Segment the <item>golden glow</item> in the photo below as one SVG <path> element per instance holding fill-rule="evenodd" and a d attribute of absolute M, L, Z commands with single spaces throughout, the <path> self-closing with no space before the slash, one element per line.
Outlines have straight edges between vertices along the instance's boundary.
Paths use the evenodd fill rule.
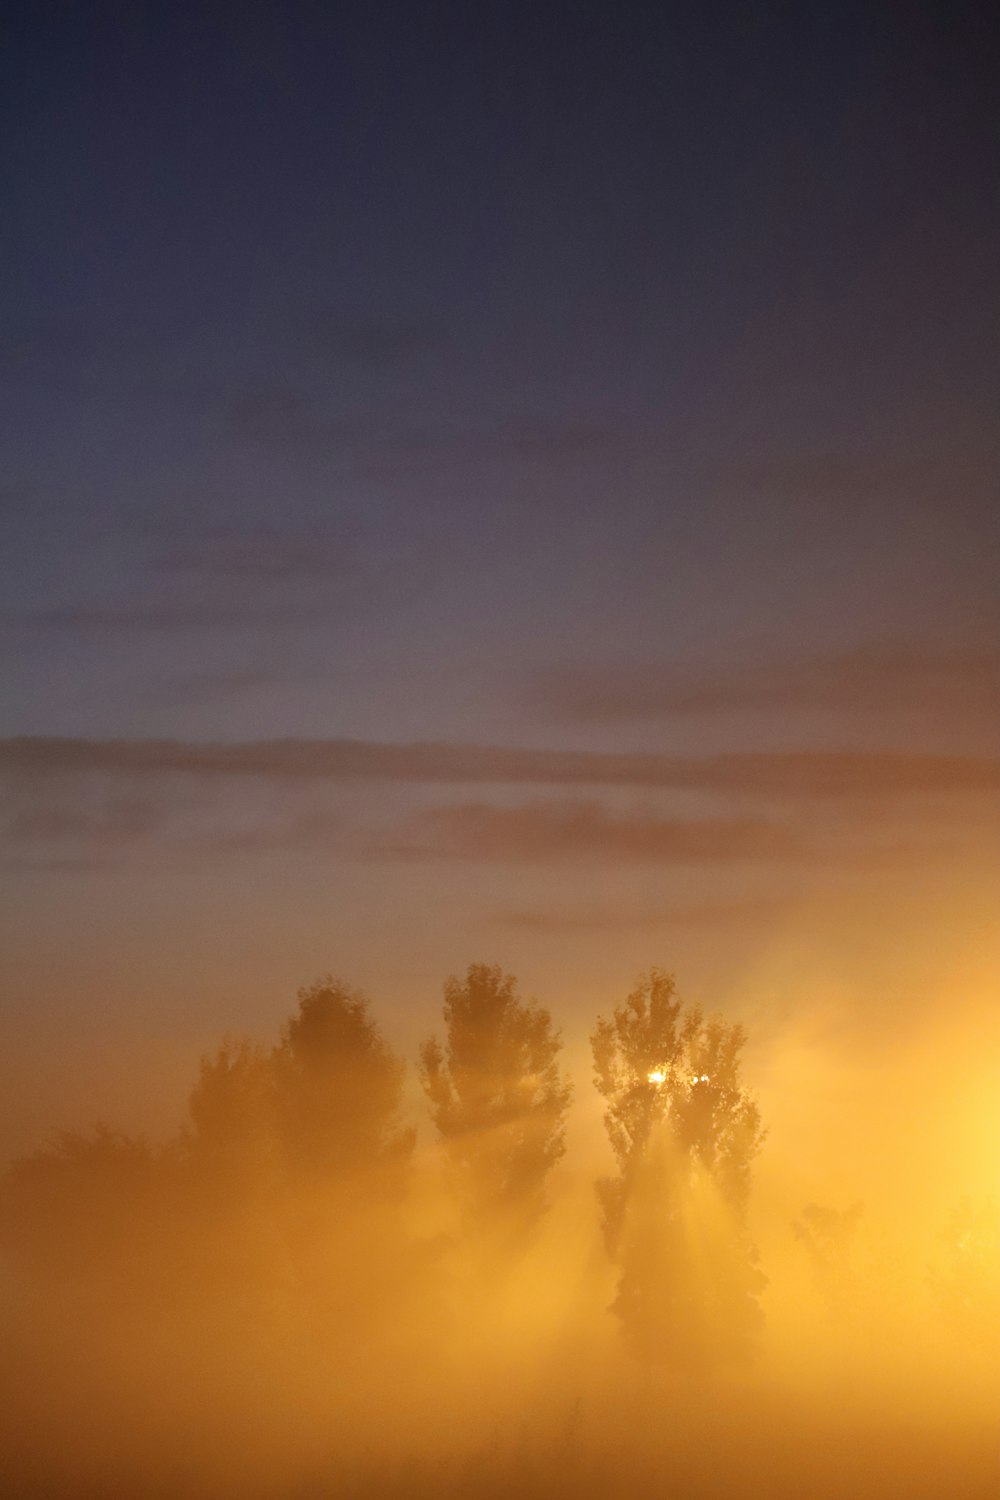
<path fill-rule="evenodd" d="M 196 1084 L 186 1142 L 161 1158 L 112 1133 L 68 1142 L 14 1179 L 0 1256 L 0 1301 L 6 1341 L 25 1375 L 0 1405 L 0 1444 L 24 1494 L 97 1492 L 174 1493 L 180 1453 L 191 1494 L 279 1496 L 306 1474 L 319 1500 L 337 1493 L 335 1475 L 352 1464 L 374 1493 L 401 1500 L 426 1492 L 406 1479 L 409 1464 L 433 1480 L 440 1500 L 487 1492 L 500 1464 L 511 1492 L 527 1452 L 545 1495 L 595 1500 L 659 1484 L 663 1465 L 705 1478 L 705 1495 L 745 1497 L 747 1473 L 764 1474 L 772 1493 L 842 1500 L 844 1472 L 815 1477 L 818 1454 L 849 1449 L 859 1457 L 851 1500 L 988 1493 L 995 1466 L 996 1329 L 1000 1326 L 999 1120 L 993 1061 L 1000 1049 L 990 952 L 954 971 L 955 1009 L 886 1035 L 858 1026 L 845 1041 L 814 980 L 815 1002 L 766 1032 L 748 983 L 746 1050 L 742 1074 L 770 1134 L 754 1166 L 748 1225 L 764 1276 L 758 1349 L 735 1382 L 707 1361 L 725 1340 L 734 1292 L 730 1208 L 708 1169 L 673 1177 L 673 1129 L 702 1128 L 726 1094 L 726 1072 L 704 1054 L 651 1065 L 630 1077 L 629 1119 L 654 1121 L 651 1174 L 639 1182 L 622 1230 L 651 1348 L 666 1315 L 686 1364 L 638 1366 L 610 1312 L 615 1282 L 595 1213 L 594 1182 L 609 1172 L 600 1101 L 588 1087 L 582 1023 L 571 1031 L 564 1062 L 577 1087 L 565 1176 L 552 1175 L 538 1237 L 516 1240 L 500 1222 L 496 1260 L 475 1243 L 454 1196 L 455 1176 L 424 1125 L 406 1194 L 397 1197 L 393 1173 L 403 1139 L 392 1125 L 385 1168 L 352 1174 L 340 1192 L 284 1170 L 269 1120 L 274 1039 L 225 1045 Z M 495 1119 L 475 1135 L 475 1159 L 489 1165 L 504 1141 Z M 686 1288 L 681 1310 L 656 1295 L 674 1274 Z M 670 1401 L 684 1416 L 664 1438 L 661 1412 Z M 400 1126 L 422 1117 L 401 1095 Z M 280 1116 L 286 1148 L 299 1115 Z M 733 1435 L 724 1452 L 715 1440 L 720 1419 Z M 325 1089 L 299 1100 L 326 1108 Z"/>

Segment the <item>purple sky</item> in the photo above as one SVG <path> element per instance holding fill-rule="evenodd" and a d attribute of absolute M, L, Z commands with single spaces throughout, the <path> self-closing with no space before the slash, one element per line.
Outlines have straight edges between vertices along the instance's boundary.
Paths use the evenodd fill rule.
<path fill-rule="evenodd" d="M 710 1002 L 727 1002 L 798 902 L 813 903 L 811 959 L 882 915 L 882 951 L 858 993 L 931 909 L 942 912 L 941 953 L 980 941 L 979 899 L 998 875 L 989 845 L 996 817 L 1000 376 L 995 38 L 980 7 L 928 6 L 908 15 L 875 6 L 244 5 L 15 6 L 1 55 L 0 371 L 5 458 L 0 488 L 0 773 L 4 783 L 5 987 L 18 1067 L 54 1020 L 99 1052 L 125 1031 L 148 1045 L 206 1046 L 221 1027 L 266 1024 L 298 984 L 329 967 L 384 993 L 402 1019 L 434 1006 L 436 980 L 473 957 L 501 958 L 585 1020 L 592 990 L 653 960 L 685 968 Z M 290 738 L 315 742 L 298 760 L 249 773 L 225 747 L 207 772 L 204 747 Z M 316 774 L 344 740 L 358 741 L 359 771 Z M 127 748 L 144 739 L 177 741 L 173 759 Z M 554 753 L 514 772 L 501 749 Z"/>

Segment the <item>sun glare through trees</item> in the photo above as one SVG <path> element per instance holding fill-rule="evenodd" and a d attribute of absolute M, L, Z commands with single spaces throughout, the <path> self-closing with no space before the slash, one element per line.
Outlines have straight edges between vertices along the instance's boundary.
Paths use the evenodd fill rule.
<path fill-rule="evenodd" d="M 999 9 L 986 3 L 751 0 L 6 0 L 0 47 L 0 1500 L 937 1500 L 1000 1497 L 1000 590 Z"/>
<path fill-rule="evenodd" d="M 776 1222 L 774 1203 L 754 1212 L 754 1174 L 772 1142 L 745 1066 L 749 1039 L 741 1025 L 682 1001 L 672 974 L 652 969 L 596 1022 L 590 1045 L 606 1137 L 605 1170 L 587 1185 L 586 1154 L 573 1161 L 573 1090 L 553 1017 L 498 966 L 477 963 L 444 985 L 443 1033 L 419 1047 L 420 1106 L 366 996 L 329 975 L 304 988 L 274 1042 L 232 1036 L 202 1058 L 183 1126 L 156 1145 L 108 1126 L 62 1135 L 10 1166 L 0 1192 L 5 1337 L 20 1376 L 7 1390 L 6 1475 L 22 1494 L 151 1493 L 165 1473 L 188 1493 L 286 1494 L 290 1474 L 317 1495 L 447 1493 L 617 1494 L 607 1465 L 637 1484 L 663 1461 L 682 1475 L 694 1464 L 713 1486 L 730 1482 L 713 1435 L 722 1421 L 736 1450 L 780 1485 L 796 1483 L 830 1408 L 850 1423 L 858 1359 L 885 1394 L 920 1350 L 933 1350 L 950 1392 L 931 1380 L 924 1398 L 950 1419 L 914 1447 L 933 1475 L 984 1401 L 998 1355 L 1000 1256 L 995 1200 L 963 1198 L 936 1227 L 912 1220 L 907 1254 L 885 1243 L 886 1218 L 861 1209 L 804 1203 L 794 1221 Z M 778 1435 L 775 1403 L 791 1402 L 800 1435 Z M 875 1471 L 896 1473 L 898 1455 L 871 1450 Z M 843 1476 L 816 1484 L 812 1493 L 837 1495 Z M 683 1414 L 683 1434 L 665 1423 L 665 1411 Z M 68 1424 L 86 1418 L 86 1430 L 68 1442 Z M 627 1429 L 628 1457 L 611 1458 Z"/>

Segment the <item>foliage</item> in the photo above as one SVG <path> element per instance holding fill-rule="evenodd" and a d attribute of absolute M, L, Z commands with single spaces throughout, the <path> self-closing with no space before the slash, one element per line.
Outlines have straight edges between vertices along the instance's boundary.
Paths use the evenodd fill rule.
<path fill-rule="evenodd" d="M 207 1306 L 231 1308 L 237 1320 L 252 1304 L 259 1324 L 267 1307 L 294 1293 L 306 1317 L 316 1325 L 325 1308 L 329 1324 L 344 1324 L 363 1307 L 391 1310 L 387 1287 L 404 1288 L 408 1245 L 398 1222 L 415 1133 L 400 1126 L 404 1068 L 384 1040 L 364 997 L 328 977 L 299 992 L 297 1010 L 284 1027 L 277 1047 L 232 1037 L 203 1059 L 189 1101 L 190 1123 L 169 1146 L 157 1150 L 101 1125 L 91 1134 L 62 1133 L 52 1146 L 14 1163 L 0 1183 L 0 1244 L 10 1264 L 40 1278 L 82 1288 L 131 1286 L 152 1305 L 167 1293 L 177 1316 L 182 1304 L 204 1319 Z M 378 1296 L 358 1297 L 360 1283 L 381 1288 Z"/>
<path fill-rule="evenodd" d="M 136 1273 L 156 1243 L 155 1226 L 169 1222 L 173 1159 L 170 1152 L 156 1152 L 145 1142 L 99 1123 L 91 1133 L 60 1131 L 49 1146 L 14 1162 L 4 1177 L 0 1194 L 0 1241 L 14 1264 L 63 1280 L 121 1277 L 123 1270 Z"/>
<path fill-rule="evenodd" d="M 557 1060 L 561 1043 L 547 1010 L 518 998 L 515 979 L 496 966 L 472 964 L 463 980 L 453 977 L 446 982 L 444 1008 L 445 1042 L 430 1038 L 421 1048 L 421 1079 L 434 1121 L 451 1165 L 470 1227 L 501 1231 L 506 1240 L 516 1239 L 534 1228 L 545 1209 L 545 1178 L 564 1152 L 564 1123 L 572 1086 L 560 1073 Z"/>
<path fill-rule="evenodd" d="M 214 1054 L 201 1057 L 198 1080 L 189 1098 L 189 1113 L 193 1128 L 188 1137 L 188 1150 L 200 1167 L 216 1178 L 224 1178 L 234 1193 L 258 1192 L 265 1184 L 272 1184 L 276 1171 L 276 1096 L 274 1071 L 269 1050 L 251 1039 L 226 1038 Z"/>
<path fill-rule="evenodd" d="M 931 1288 L 939 1307 L 956 1330 L 975 1345 L 995 1354 L 1000 1354 L 1000 1211 L 995 1200 L 975 1200 L 965 1196 L 953 1211 L 940 1237 L 941 1253 L 930 1273 Z"/>
<path fill-rule="evenodd" d="M 280 1045 L 272 1055 L 278 1133 L 286 1165 L 296 1175 L 342 1180 L 363 1172 L 370 1190 L 380 1178 L 383 1184 L 398 1186 L 400 1174 L 412 1152 L 415 1132 L 401 1127 L 399 1116 L 402 1103 L 404 1068 L 388 1046 L 369 1012 L 368 999 L 329 976 L 298 992 L 298 1010 L 285 1025 Z"/>
<path fill-rule="evenodd" d="M 852 1262 L 855 1241 L 864 1206 L 859 1202 L 844 1210 L 837 1210 L 814 1203 L 805 1204 L 799 1219 L 792 1226 L 795 1237 L 802 1243 L 811 1264 L 814 1287 L 832 1312 L 842 1316 L 853 1299 L 856 1280 Z"/>
<path fill-rule="evenodd" d="M 591 1039 L 597 1088 L 606 1103 L 605 1124 L 619 1171 L 597 1184 L 607 1247 L 621 1270 L 615 1307 L 631 1346 L 645 1357 L 692 1364 L 747 1351 L 761 1317 L 755 1297 L 765 1284 L 746 1227 L 752 1164 L 764 1138 L 759 1109 L 740 1081 L 739 1056 L 746 1039 L 741 1027 L 704 1017 L 698 1008 L 681 1005 L 673 977 L 656 969 L 645 975 L 609 1019 L 600 1018 Z"/>

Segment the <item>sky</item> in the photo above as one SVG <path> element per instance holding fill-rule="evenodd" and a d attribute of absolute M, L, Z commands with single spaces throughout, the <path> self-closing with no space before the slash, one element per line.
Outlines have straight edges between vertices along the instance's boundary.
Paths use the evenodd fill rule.
<path fill-rule="evenodd" d="M 0 779 L 5 1099 L 0 1144 L 23 1150 L 45 1126 L 108 1113 L 148 1128 L 177 1110 L 194 1059 L 225 1030 L 272 1032 L 301 985 L 329 969 L 370 991 L 404 1052 L 435 1022 L 443 977 L 473 960 L 501 961 L 548 1004 L 581 1056 L 588 1027 L 651 962 L 677 970 L 682 990 L 768 1037 L 811 1016 L 831 1047 L 923 1026 L 995 983 L 1000 700 L 998 617 L 1000 213 L 994 39 L 985 7 L 833 5 L 260 5 L 11 5 L 0 52 L 0 356 Z"/>

